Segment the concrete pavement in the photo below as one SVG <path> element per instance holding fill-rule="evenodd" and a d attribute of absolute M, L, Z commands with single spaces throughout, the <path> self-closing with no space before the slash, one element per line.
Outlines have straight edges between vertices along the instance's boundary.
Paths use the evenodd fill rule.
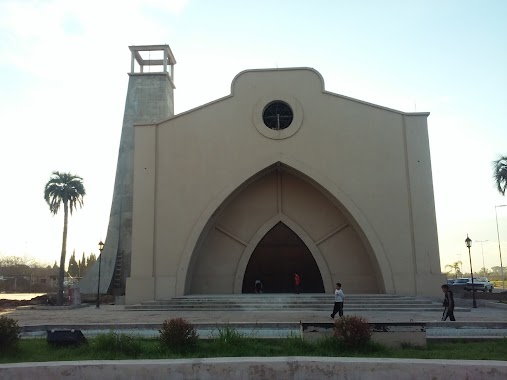
<path fill-rule="evenodd" d="M 329 304 L 329 311 L 300 311 L 296 310 L 278 311 L 264 311 L 260 312 L 250 311 L 200 311 L 126 310 L 122 305 L 101 305 L 99 309 L 91 305 L 73 309 L 56 309 L 42 310 L 34 308 L 21 308 L 5 311 L 0 314 L 17 320 L 20 326 L 47 325 L 96 324 L 125 324 L 160 323 L 167 319 L 175 317 L 181 317 L 192 323 L 227 323 L 248 322 L 252 323 L 295 322 L 303 321 L 316 322 L 330 322 L 329 315 L 332 310 L 332 304 Z M 387 312 L 377 311 L 356 311 L 350 314 L 362 316 L 371 322 L 435 322 L 441 320 L 441 313 L 432 311 L 408 311 L 391 311 Z M 487 302 L 485 307 L 481 307 L 467 311 L 455 311 L 456 321 L 481 322 L 489 321 L 496 322 L 507 322 L 507 308 L 501 309 L 490 307 Z M 349 314 L 345 308 L 345 315 Z"/>

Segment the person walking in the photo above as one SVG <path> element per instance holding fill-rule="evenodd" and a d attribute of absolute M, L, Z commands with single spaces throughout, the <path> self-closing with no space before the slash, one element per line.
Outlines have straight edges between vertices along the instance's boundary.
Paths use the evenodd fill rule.
<path fill-rule="evenodd" d="M 258 278 L 255 282 L 255 293 L 262 293 L 263 284 L 262 283 Z"/>
<path fill-rule="evenodd" d="M 442 321 L 445 321 L 449 316 L 450 321 L 455 321 L 454 313 L 453 315 L 455 305 L 453 296 L 453 292 L 450 290 L 448 285 L 446 284 L 445 284 L 441 286 L 441 288 L 444 293 L 444 299 L 443 303 L 444 311 L 442 317 Z"/>
<path fill-rule="evenodd" d="M 296 294 L 299 294 L 300 288 L 300 281 L 301 283 L 300 277 L 298 273 L 294 273 L 294 289 Z"/>
<path fill-rule="evenodd" d="M 336 317 L 335 316 L 337 312 L 341 318 L 343 315 L 343 305 L 344 299 L 345 297 L 343 292 L 341 289 L 341 283 L 336 283 L 336 288 L 334 293 L 335 295 L 335 299 L 333 311 L 331 315 L 331 319 L 332 318 Z"/>

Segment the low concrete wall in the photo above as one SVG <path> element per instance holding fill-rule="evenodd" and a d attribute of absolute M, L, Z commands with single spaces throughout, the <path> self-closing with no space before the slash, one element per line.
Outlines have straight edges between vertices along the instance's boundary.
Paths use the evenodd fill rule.
<path fill-rule="evenodd" d="M 492 301 L 507 301 L 507 292 L 496 293 L 492 293 L 486 292 L 487 293 L 480 292 L 476 292 L 476 299 L 482 299 Z M 468 299 L 472 299 L 472 293 L 470 292 L 466 292 L 463 294 L 463 298 Z"/>
<path fill-rule="evenodd" d="M 128 323 L 124 324 L 65 324 L 22 326 L 21 337 L 23 338 L 46 337 L 47 330 L 68 330 L 73 329 L 82 331 L 86 338 L 91 338 L 101 334 L 113 332 L 120 334 L 125 334 L 135 337 L 157 338 L 160 334 L 159 330 L 163 327 L 161 323 Z M 296 322 L 280 322 L 264 323 L 236 322 L 234 323 L 194 323 L 193 325 L 200 339 L 207 339 L 219 336 L 219 329 L 230 328 L 247 337 L 268 338 L 283 338 L 296 336 L 300 336 L 300 324 Z"/>
<path fill-rule="evenodd" d="M 457 321 L 455 322 L 431 322 L 426 324 L 427 340 L 435 342 L 464 341 L 482 341 L 496 339 L 504 339 L 507 335 L 507 322 L 490 322 L 467 322 Z"/>
<path fill-rule="evenodd" d="M 390 323 L 369 323 L 372 333 L 372 340 L 388 347 L 399 348 L 405 344 L 424 347 L 426 346 L 426 323 L 422 322 L 392 322 Z M 313 341 L 320 339 L 327 336 L 332 336 L 334 332 L 334 323 L 311 323 L 301 322 L 301 331 L 303 339 Z"/>
<path fill-rule="evenodd" d="M 457 379 L 475 379 L 502 380 L 507 378 L 507 362 L 495 361 L 396 359 L 384 359 L 301 357 L 253 358 L 229 358 L 161 360 L 64 362 L 5 364 L 0 366 L 0 379 L 24 379 L 51 380 L 63 378 L 68 379 L 161 379 L 165 378 L 176 379 L 250 379 L 319 379 L 373 379 L 377 380 L 418 379 L 448 380 Z"/>
<path fill-rule="evenodd" d="M 501 291 L 485 292 L 481 290 L 477 290 L 475 293 L 475 297 L 478 302 L 478 300 L 501 301 L 507 301 L 507 291 Z M 455 300 L 460 298 L 470 300 L 474 297 L 471 290 L 465 290 L 467 286 L 461 285 L 453 285 L 449 288 L 453 291 Z M 441 299 L 435 299 L 436 302 L 441 302 Z"/>
<path fill-rule="evenodd" d="M 507 303 L 493 302 L 487 302 L 486 307 L 490 307 L 494 308 L 507 310 Z"/>

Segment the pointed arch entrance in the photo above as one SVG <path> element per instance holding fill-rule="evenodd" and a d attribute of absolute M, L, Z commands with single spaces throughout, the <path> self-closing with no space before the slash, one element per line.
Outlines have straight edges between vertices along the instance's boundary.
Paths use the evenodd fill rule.
<path fill-rule="evenodd" d="M 294 291 L 293 281 L 294 273 L 298 273 L 302 281 L 300 291 L 304 293 L 324 293 L 324 284 L 318 266 L 309 249 L 299 237 L 298 235 L 282 222 L 278 222 L 261 240 L 251 255 L 243 277 L 242 293 L 252 293 L 256 279 L 262 281 L 264 293 L 288 293 Z"/>
<path fill-rule="evenodd" d="M 277 274 L 283 277 L 296 266 L 318 268 L 309 272 L 310 281 L 317 284 L 306 290 L 331 292 L 336 282 L 347 284 L 347 293 L 385 293 L 384 281 L 375 253 L 359 226 L 343 206 L 316 183 L 299 172 L 285 165 L 275 164 L 247 180 L 222 203 L 209 218 L 194 246 L 189 265 L 180 268 L 186 272 L 186 284 L 184 294 L 220 294 L 241 293 L 248 290 L 248 283 L 255 284 L 255 271 L 263 270 L 267 277 L 274 278 L 276 272 L 269 272 L 265 267 L 291 260 L 284 252 L 279 260 L 269 257 L 268 250 L 274 251 L 274 245 L 297 246 L 301 253 L 294 262 Z M 272 281 L 273 291 L 292 291 L 288 280 Z M 260 246 L 272 246 L 260 248 L 260 253 L 254 252 L 261 241 L 279 222 L 283 222 Z M 308 256 L 312 258 L 312 265 L 308 265 Z M 301 241 L 306 248 L 304 255 Z"/>

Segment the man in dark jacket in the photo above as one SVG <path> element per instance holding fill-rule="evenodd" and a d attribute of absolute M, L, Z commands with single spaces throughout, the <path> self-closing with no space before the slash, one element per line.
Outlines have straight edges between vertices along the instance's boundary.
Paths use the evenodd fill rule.
<path fill-rule="evenodd" d="M 442 290 L 444 293 L 444 302 L 443 300 L 444 311 L 442 317 L 442 321 L 445 321 L 449 316 L 450 321 L 455 321 L 455 318 L 453 313 L 454 311 L 455 303 L 454 305 L 453 292 L 448 288 L 450 287 L 446 284 L 445 284 L 441 286 Z"/>

